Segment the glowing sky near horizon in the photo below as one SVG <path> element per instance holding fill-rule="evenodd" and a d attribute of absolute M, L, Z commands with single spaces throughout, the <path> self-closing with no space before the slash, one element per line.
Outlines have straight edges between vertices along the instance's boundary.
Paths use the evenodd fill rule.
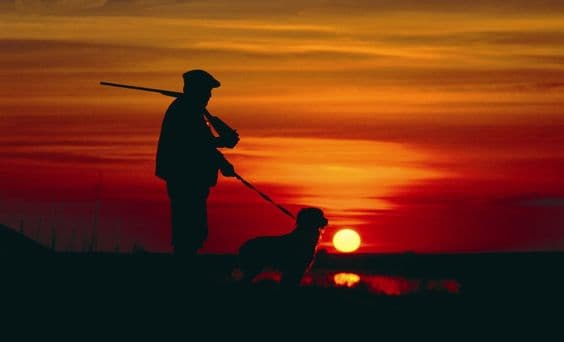
<path fill-rule="evenodd" d="M 331 221 L 321 245 L 331 250 L 330 235 L 343 226 L 354 227 L 364 239 L 358 252 L 554 250 L 564 249 L 564 5 L 561 1 L 483 0 L 470 2 L 397 0 L 367 1 L 196 1 L 136 0 L 22 1 L 0 3 L 0 130 L 0 222 L 16 227 L 23 217 L 27 233 L 46 242 L 52 225 L 60 231 L 61 247 L 80 248 L 79 236 L 88 235 L 95 215 L 101 248 L 110 249 L 121 243 L 125 249 L 137 242 L 151 250 L 166 251 L 168 247 L 168 207 L 164 185 L 154 177 L 153 160 L 161 119 L 171 99 L 159 95 L 98 86 L 102 80 L 180 91 L 182 72 L 193 68 L 207 69 L 223 83 L 210 102 L 209 110 L 232 124 L 242 136 L 239 146 L 226 153 L 243 176 L 292 211 L 306 205 L 321 206 Z M 210 197 L 210 236 L 204 252 L 233 252 L 243 240 L 261 234 L 276 234 L 288 231 L 293 223 L 235 180 L 222 178 Z"/>

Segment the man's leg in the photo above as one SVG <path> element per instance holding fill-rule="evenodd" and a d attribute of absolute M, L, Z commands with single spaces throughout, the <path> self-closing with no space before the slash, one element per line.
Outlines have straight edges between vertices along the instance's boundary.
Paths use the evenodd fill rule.
<path fill-rule="evenodd" d="M 201 189 L 195 188 L 189 189 L 178 187 L 174 187 L 168 184 L 169 195 L 171 206 L 172 242 L 175 255 L 187 257 L 194 257 L 205 241 L 208 233 L 207 220 L 207 207 L 206 203 L 209 192 L 208 188 Z"/>
<path fill-rule="evenodd" d="M 193 215 L 193 221 L 191 227 L 192 232 L 193 230 L 192 240 L 194 245 L 196 249 L 202 248 L 208 236 L 208 230 L 207 207 L 207 200 L 209 192 L 209 188 L 205 188 L 195 192 L 194 200 L 191 206 L 194 210 Z"/>

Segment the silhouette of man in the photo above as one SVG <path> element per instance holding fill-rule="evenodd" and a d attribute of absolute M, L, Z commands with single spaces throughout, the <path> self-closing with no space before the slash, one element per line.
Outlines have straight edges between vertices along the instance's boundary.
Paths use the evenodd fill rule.
<path fill-rule="evenodd" d="M 219 169 L 226 178 L 235 176 L 233 165 L 229 163 L 217 149 L 219 147 L 233 148 L 239 140 L 237 133 L 220 135 L 222 130 L 215 127 L 213 121 L 206 120 L 205 113 L 212 118 L 207 111 L 206 107 L 211 96 L 212 89 L 220 86 L 220 82 L 207 72 L 202 70 L 191 70 L 183 74 L 184 84 L 183 95 L 172 102 L 166 112 L 162 124 L 156 157 L 156 176 L 166 181 L 167 189 L 171 207 L 172 245 L 174 254 L 192 258 L 203 245 L 208 235 L 207 214 L 207 200 L 210 188 L 216 185 Z M 217 137 L 211 132 L 210 125 L 214 127 L 218 135 Z"/>

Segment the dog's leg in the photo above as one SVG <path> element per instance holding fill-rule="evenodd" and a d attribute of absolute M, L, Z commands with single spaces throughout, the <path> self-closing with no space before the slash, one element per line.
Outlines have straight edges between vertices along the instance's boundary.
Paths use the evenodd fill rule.
<path fill-rule="evenodd" d="M 294 287 L 299 286 L 299 285 L 304 274 L 304 270 L 298 270 L 292 269 L 294 270 L 286 270 L 282 271 L 280 285 L 286 287 Z"/>
<path fill-rule="evenodd" d="M 251 284 L 252 282 L 258 274 L 262 271 L 262 267 L 261 267 L 257 265 L 247 265 L 241 268 L 243 275 L 242 282 L 247 284 Z"/>
<path fill-rule="evenodd" d="M 241 282 L 248 284 L 252 283 L 253 279 L 262 271 L 262 266 L 250 257 L 249 253 L 241 253 L 239 256 L 239 267 L 243 275 Z"/>
<path fill-rule="evenodd" d="M 299 286 L 302 279 L 304 275 L 309 269 L 312 263 L 312 258 L 310 257 L 305 258 L 301 257 L 293 259 L 286 265 L 285 265 L 283 271 L 282 269 L 281 285 L 290 287 Z"/>

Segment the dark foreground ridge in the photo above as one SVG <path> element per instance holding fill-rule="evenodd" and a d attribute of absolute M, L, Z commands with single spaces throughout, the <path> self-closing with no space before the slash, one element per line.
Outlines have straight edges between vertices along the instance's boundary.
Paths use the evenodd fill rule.
<path fill-rule="evenodd" d="M 246 286 L 237 280 L 237 258 L 232 255 L 202 255 L 191 264 L 167 254 L 86 254 L 58 253 L 44 256 L 3 255 L 3 279 L 9 279 L 14 291 L 40 299 L 75 300 L 86 303 L 97 298 L 104 302 L 124 303 L 129 300 L 148 304 L 181 302 L 186 301 L 201 308 L 228 312 L 234 308 L 265 312 L 272 310 L 279 312 L 281 308 L 296 308 L 337 311 L 346 308 L 349 314 L 368 311 L 374 314 L 389 314 L 391 310 L 405 310 L 445 312 L 461 312 L 486 307 L 504 309 L 506 303 L 517 302 L 521 305 L 540 307 L 546 304 L 551 306 L 561 299 L 564 286 L 561 267 L 564 257 L 562 253 L 534 253 L 455 255 L 327 255 L 317 260 L 310 273 L 332 275 L 341 272 L 378 275 L 411 279 L 453 279 L 460 285 L 455 291 L 416 292 L 392 295 L 377 293 L 359 284 L 349 287 L 323 282 L 304 284 L 296 288 L 283 288 L 272 278 L 266 278 Z"/>
<path fill-rule="evenodd" d="M 276 277 L 266 277 L 250 285 L 241 284 L 237 271 L 237 258 L 233 255 L 201 255 L 191 263 L 168 254 L 139 253 L 129 254 L 97 253 L 51 253 L 30 243 L 30 253 L 17 253 L 5 248 L 0 254 L 5 300 L 14 302 L 16 308 L 36 307 L 47 308 L 63 308 L 68 312 L 102 312 L 104 316 L 118 315 L 124 319 L 150 317 L 182 320 L 191 315 L 196 315 L 191 324 L 200 320 L 242 325 L 259 323 L 263 326 L 289 320 L 309 325 L 320 324 L 324 326 L 346 322 L 366 328 L 374 324 L 416 322 L 445 325 L 468 324 L 474 320 L 488 318 L 497 321 L 541 317 L 545 320 L 555 316 L 549 313 L 561 311 L 564 287 L 563 271 L 564 253 L 441 254 L 337 255 L 321 253 L 300 287 L 286 288 L 276 282 Z M 363 278 L 376 277 L 376 285 L 388 284 L 390 280 L 399 281 L 399 289 L 408 289 L 415 283 L 420 290 L 442 278 L 455 285 L 451 290 L 379 292 L 363 283 Z M 360 282 L 349 286 L 331 283 L 337 273 L 360 274 Z"/>

